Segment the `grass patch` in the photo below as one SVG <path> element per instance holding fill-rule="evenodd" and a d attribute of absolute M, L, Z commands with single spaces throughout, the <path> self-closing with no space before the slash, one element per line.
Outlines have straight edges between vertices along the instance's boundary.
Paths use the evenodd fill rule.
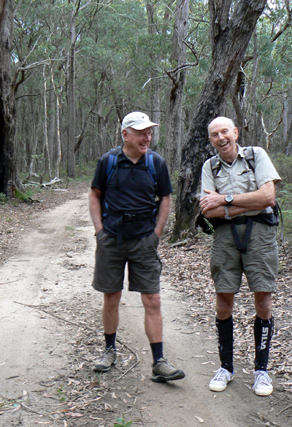
<path fill-rule="evenodd" d="M 118 418 L 116 419 L 117 423 L 114 424 L 114 427 L 130 427 L 132 425 L 132 421 L 126 422 L 125 422 L 124 418 Z"/>

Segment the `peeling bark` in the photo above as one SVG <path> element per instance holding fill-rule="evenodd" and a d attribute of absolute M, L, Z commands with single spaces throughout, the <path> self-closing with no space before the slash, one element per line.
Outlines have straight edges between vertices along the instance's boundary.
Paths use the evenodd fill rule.
<path fill-rule="evenodd" d="M 188 229 L 195 233 L 196 222 L 199 212 L 199 198 L 197 191 L 200 179 L 202 166 L 205 160 L 214 153 L 207 137 L 207 126 L 210 120 L 221 114 L 223 106 L 231 88 L 234 79 L 237 73 L 258 20 L 266 4 L 266 0 L 240 0 L 231 16 L 231 0 L 209 0 L 210 22 L 210 30 L 213 60 L 196 108 L 192 125 L 188 136 L 182 150 L 182 162 L 178 185 L 178 195 L 176 205 L 176 220 L 174 230 L 174 239 L 179 236 L 180 231 Z"/>

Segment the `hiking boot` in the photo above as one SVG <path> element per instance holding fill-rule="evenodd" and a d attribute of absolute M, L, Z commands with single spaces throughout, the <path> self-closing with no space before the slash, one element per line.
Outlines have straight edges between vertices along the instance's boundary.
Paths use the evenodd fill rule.
<path fill-rule="evenodd" d="M 153 368 L 151 380 L 155 382 L 164 382 L 181 379 L 185 377 L 185 373 L 181 370 L 178 370 L 173 366 L 164 358 L 160 358 Z"/>
<path fill-rule="evenodd" d="M 111 366 L 116 364 L 116 360 L 117 356 L 116 353 L 117 353 L 115 348 L 109 347 L 102 354 L 100 358 L 96 361 L 93 369 L 96 371 L 101 372 L 106 372 L 110 370 Z"/>
<path fill-rule="evenodd" d="M 257 370 L 254 373 L 255 378 L 253 388 L 252 388 L 255 392 L 255 394 L 261 396 L 265 396 L 269 395 L 273 392 L 272 379 L 271 379 L 266 371 Z"/>
<path fill-rule="evenodd" d="M 222 367 L 217 370 L 216 374 L 209 384 L 209 389 L 213 391 L 222 391 L 226 389 L 228 382 L 230 382 L 233 378 L 233 374 L 224 368 L 223 369 Z"/>

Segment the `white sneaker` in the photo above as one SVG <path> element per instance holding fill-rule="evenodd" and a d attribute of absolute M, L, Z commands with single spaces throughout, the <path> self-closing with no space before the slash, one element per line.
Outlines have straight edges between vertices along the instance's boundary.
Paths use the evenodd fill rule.
<path fill-rule="evenodd" d="M 222 391 L 226 389 L 228 382 L 230 382 L 233 378 L 233 374 L 224 368 L 223 369 L 222 367 L 218 369 L 216 374 L 209 384 L 209 389 L 213 391 Z"/>
<path fill-rule="evenodd" d="M 271 394 L 273 392 L 272 379 L 271 379 L 266 371 L 264 371 L 258 370 L 254 372 L 255 379 L 254 384 L 252 389 L 254 390 L 256 395 L 262 396 L 266 396 Z"/>

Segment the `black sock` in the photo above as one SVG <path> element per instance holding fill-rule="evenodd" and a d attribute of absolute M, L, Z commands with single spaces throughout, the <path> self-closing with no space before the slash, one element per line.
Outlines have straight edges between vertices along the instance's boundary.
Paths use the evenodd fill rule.
<path fill-rule="evenodd" d="M 111 348 L 116 349 L 115 342 L 116 337 L 116 333 L 108 334 L 104 333 L 104 335 L 106 343 L 106 348 L 113 347 Z"/>
<path fill-rule="evenodd" d="M 153 366 L 155 366 L 157 362 L 160 358 L 163 358 L 163 343 L 161 342 L 157 342 L 159 343 L 150 343 L 151 348 L 153 357 L 153 362 L 154 360 Z"/>
<path fill-rule="evenodd" d="M 273 318 L 266 320 L 264 320 L 256 316 L 254 324 L 255 349 L 255 371 L 260 370 L 266 371 L 268 363 L 269 353 L 270 344 L 273 332 Z"/>
<path fill-rule="evenodd" d="M 233 319 L 231 315 L 228 319 L 222 320 L 216 318 L 216 325 L 218 334 L 219 350 L 219 355 L 221 362 L 221 367 L 226 369 L 233 374 Z"/>

